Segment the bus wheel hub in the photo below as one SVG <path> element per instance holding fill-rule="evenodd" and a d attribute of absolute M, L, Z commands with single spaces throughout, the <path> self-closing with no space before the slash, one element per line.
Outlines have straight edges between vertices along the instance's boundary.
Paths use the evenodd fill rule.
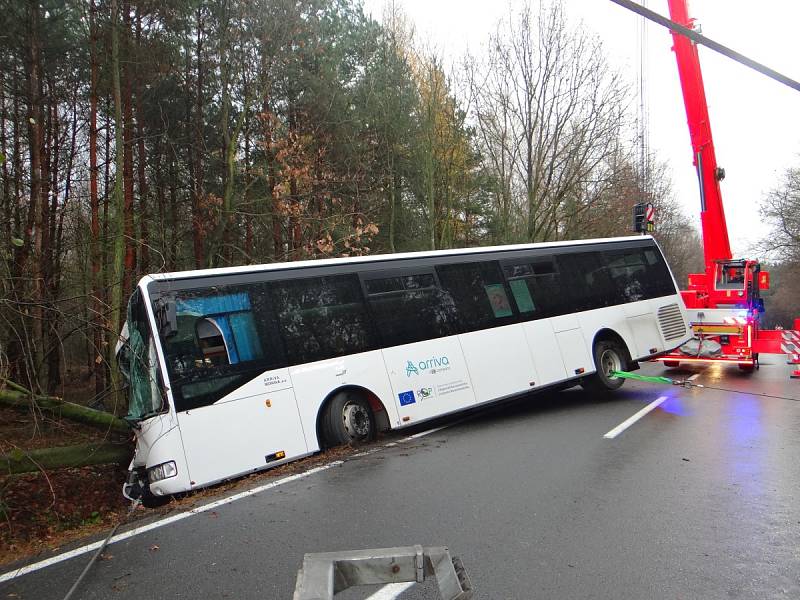
<path fill-rule="evenodd" d="M 611 376 L 612 372 L 621 370 L 621 365 L 616 353 L 611 350 L 605 350 L 602 355 L 600 360 L 603 373 L 607 376 Z"/>
<path fill-rule="evenodd" d="M 352 437 L 366 437 L 369 433 L 369 417 L 367 413 L 367 409 L 361 405 L 353 403 L 345 406 L 343 412 L 343 420 L 345 428 Z"/>

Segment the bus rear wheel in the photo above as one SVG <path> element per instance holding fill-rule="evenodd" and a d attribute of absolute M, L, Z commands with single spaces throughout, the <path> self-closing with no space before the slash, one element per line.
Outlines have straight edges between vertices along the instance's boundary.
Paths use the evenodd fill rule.
<path fill-rule="evenodd" d="M 367 400 L 361 395 L 354 391 L 343 391 L 338 393 L 329 401 L 324 410 L 321 423 L 321 431 L 326 447 L 333 447 L 346 444 L 357 445 L 371 441 L 375 436 L 376 425 L 374 415 Z"/>
<path fill-rule="evenodd" d="M 623 348 L 615 341 L 606 339 L 596 342 L 593 349 L 593 356 L 596 369 L 596 373 L 583 379 L 580 383 L 584 389 L 590 392 L 604 394 L 619 388 L 624 384 L 624 379 L 611 376 L 612 371 L 623 371 L 627 363 L 626 354 Z"/>

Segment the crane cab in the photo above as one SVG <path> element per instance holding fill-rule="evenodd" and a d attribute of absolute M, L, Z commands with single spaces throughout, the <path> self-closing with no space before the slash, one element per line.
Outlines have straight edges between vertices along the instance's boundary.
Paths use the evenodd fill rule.
<path fill-rule="evenodd" d="M 733 260 L 716 261 L 714 265 L 714 281 L 709 304 L 709 308 L 729 308 L 744 309 L 753 314 L 763 312 L 763 300 L 760 294 L 761 289 L 768 289 L 769 283 L 769 274 L 761 271 L 759 261 L 739 259 Z"/>

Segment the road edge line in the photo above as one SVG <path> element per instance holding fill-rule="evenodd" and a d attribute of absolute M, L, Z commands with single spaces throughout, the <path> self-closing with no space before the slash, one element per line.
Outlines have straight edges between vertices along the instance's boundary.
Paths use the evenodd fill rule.
<path fill-rule="evenodd" d="M 669 398 L 666 396 L 661 396 L 615 427 L 602 436 L 607 439 L 613 439 L 657 407 Z"/>

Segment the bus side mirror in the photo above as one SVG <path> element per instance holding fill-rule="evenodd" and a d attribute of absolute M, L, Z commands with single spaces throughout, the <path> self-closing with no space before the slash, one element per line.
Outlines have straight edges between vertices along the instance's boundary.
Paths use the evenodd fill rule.
<path fill-rule="evenodd" d="M 170 337 L 178 332 L 177 317 L 177 313 L 176 302 L 171 299 L 164 299 L 157 302 L 156 314 L 156 318 L 159 328 L 160 334 L 164 337 Z"/>
<path fill-rule="evenodd" d="M 758 278 L 758 286 L 759 290 L 768 290 L 770 287 L 770 279 L 769 272 L 761 271 Z"/>

